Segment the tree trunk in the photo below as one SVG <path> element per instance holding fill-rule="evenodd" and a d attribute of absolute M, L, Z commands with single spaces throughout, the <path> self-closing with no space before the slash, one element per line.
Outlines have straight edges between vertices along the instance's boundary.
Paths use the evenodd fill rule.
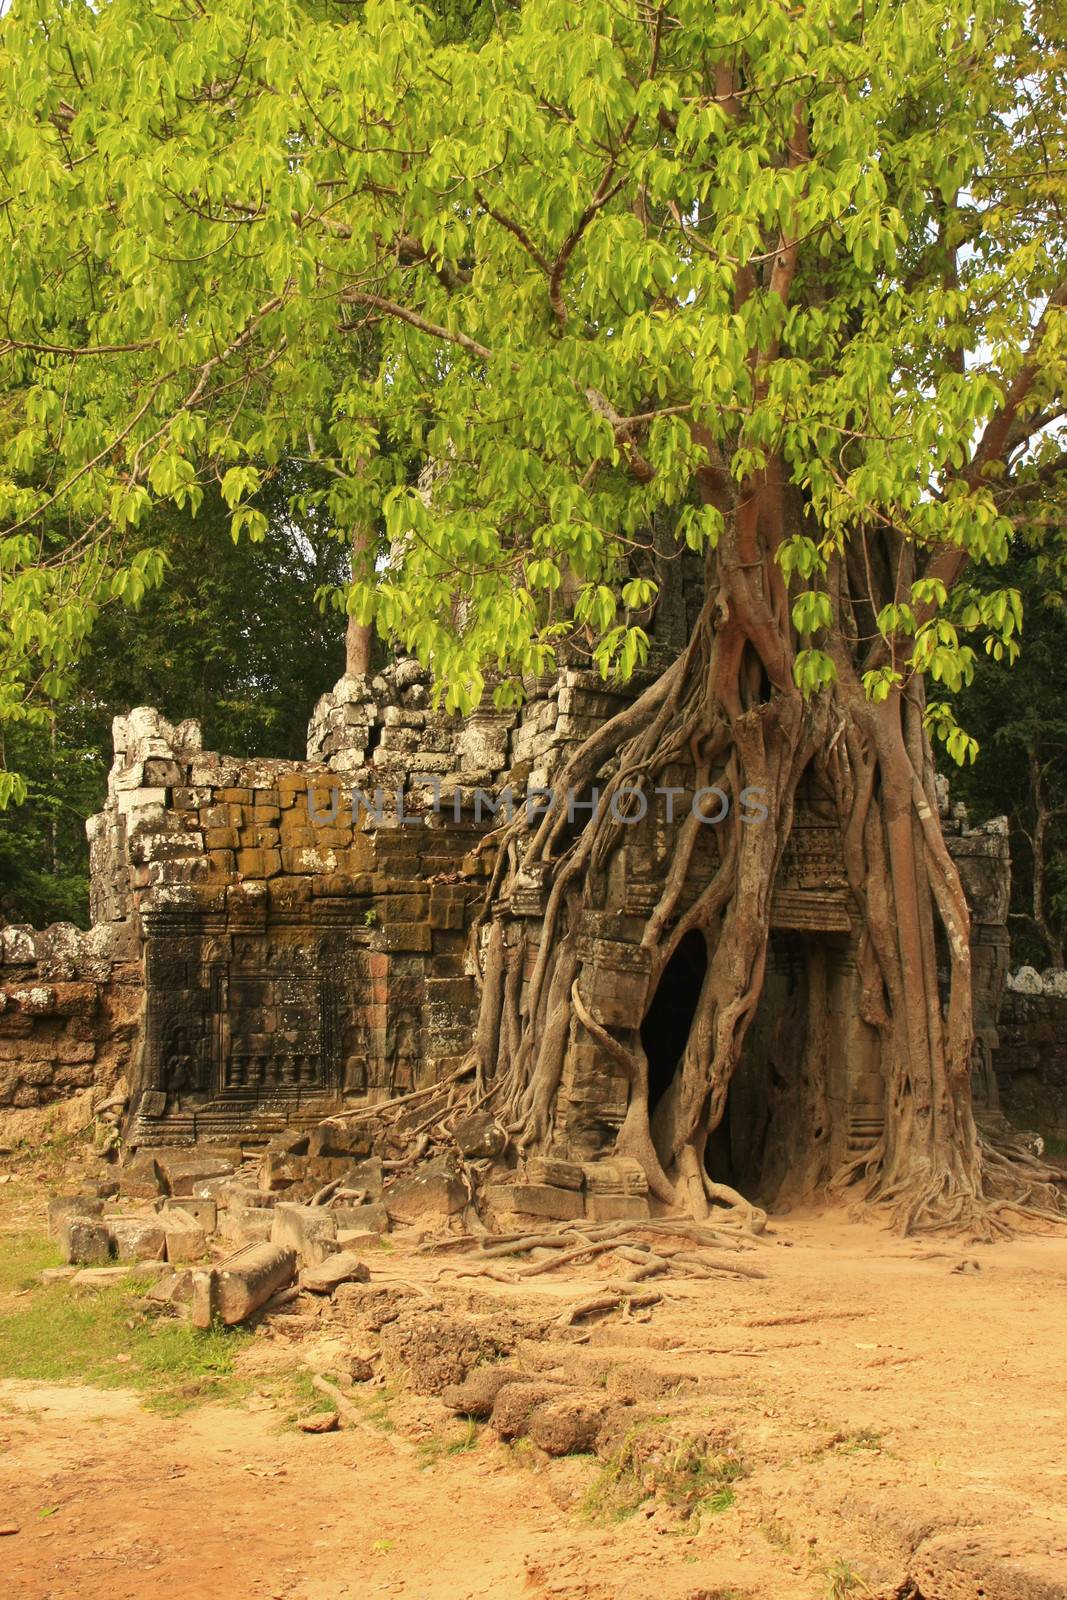
<path fill-rule="evenodd" d="M 347 676 L 367 676 L 371 670 L 373 638 L 373 626 L 361 623 L 351 614 L 347 618 L 345 672 Z M 365 569 L 368 553 L 373 551 L 373 535 L 364 527 L 359 527 L 352 536 L 351 574 L 353 581 L 366 577 Z"/>
<path fill-rule="evenodd" d="M 727 502 L 721 477 L 709 470 L 700 475 L 704 498 L 724 507 L 727 525 L 708 567 L 705 605 L 684 653 L 645 693 L 580 746 L 556 778 L 556 795 L 603 783 L 597 813 L 576 836 L 560 806 L 534 825 L 521 815 L 505 832 L 474 944 L 496 909 L 484 955 L 482 1003 L 476 1046 L 479 1083 L 522 1151 L 552 1150 L 564 1060 L 571 1043 L 585 1040 L 629 1083 L 628 1104 L 615 1149 L 640 1161 L 656 1197 L 697 1209 L 722 1193 L 703 1160 L 709 1135 L 717 1126 L 765 978 L 775 885 L 793 822 L 798 786 L 809 767 L 832 792 L 859 932 L 860 1012 L 876 1035 L 885 1102 L 885 1132 L 873 1147 L 831 1172 L 824 1156 L 827 1109 L 818 1037 L 808 1039 L 807 1138 L 795 1136 L 796 1161 L 811 1183 L 831 1184 L 886 1207 L 903 1230 L 961 1225 L 987 1235 L 1007 1228 L 1002 1214 L 1027 1202 L 1054 1203 L 1046 1169 L 1016 1170 L 1002 1154 L 983 1150 L 971 1109 L 971 977 L 968 910 L 961 883 L 941 833 L 918 678 L 874 705 L 863 690 L 861 638 L 870 638 L 870 573 L 854 598 L 845 562 L 833 557 L 825 579 L 836 619 L 824 648 L 835 659 L 836 683 L 806 700 L 795 686 L 790 596 L 774 554 L 784 534 L 783 495 L 769 473 Z M 695 929 L 707 944 L 707 966 L 680 1064 L 650 1117 L 648 1065 L 638 1026 L 612 1029 L 583 990 L 578 943 L 583 912 L 604 906 L 613 863 L 627 832 L 621 820 L 628 789 L 650 790 L 681 770 L 692 792 L 718 782 L 736 798 L 748 787 L 763 791 L 768 814 L 762 825 L 744 825 L 735 805 L 718 829 L 718 865 L 685 894 L 702 822 L 692 814 L 675 823 L 669 867 L 639 943 L 648 967 L 646 1004 L 683 938 Z M 527 921 L 508 918 L 507 898 L 517 882 L 549 885 L 543 920 L 531 938 Z M 950 959 L 947 1006 L 939 993 L 935 932 L 939 928 Z M 899 543 L 883 565 L 895 575 L 902 567 Z"/>

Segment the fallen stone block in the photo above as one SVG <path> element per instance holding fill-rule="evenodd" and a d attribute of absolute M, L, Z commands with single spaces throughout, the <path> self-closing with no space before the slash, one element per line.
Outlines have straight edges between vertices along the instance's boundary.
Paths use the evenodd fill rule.
<path fill-rule="evenodd" d="M 102 1220 L 77 1216 L 66 1217 L 60 1224 L 57 1237 L 60 1249 L 65 1262 L 81 1266 L 101 1265 L 110 1261 L 112 1252 L 112 1237 L 108 1225 Z"/>
<path fill-rule="evenodd" d="M 90 1197 L 80 1194 L 56 1196 L 49 1200 L 47 1210 L 47 1226 L 49 1237 L 58 1238 L 62 1223 L 72 1217 L 100 1218 L 103 1212 L 103 1199 L 95 1197 Z"/>
<path fill-rule="evenodd" d="M 296 1271 L 297 1259 L 295 1250 L 275 1243 L 248 1245 L 215 1268 L 193 1271 L 190 1316 L 194 1326 L 207 1329 L 217 1320 L 230 1327 L 251 1315 L 276 1293 L 291 1283 Z"/>
<path fill-rule="evenodd" d="M 164 1232 L 166 1258 L 169 1263 L 198 1261 L 207 1251 L 207 1237 L 204 1230 L 192 1216 L 175 1209 L 160 1213 L 160 1224 Z"/>
<path fill-rule="evenodd" d="M 153 1155 L 143 1153 L 135 1156 L 122 1168 L 119 1179 L 119 1194 L 126 1198 L 139 1200 L 152 1199 L 166 1192 L 162 1173 Z"/>
<path fill-rule="evenodd" d="M 78 1267 L 71 1265 L 44 1269 L 39 1274 L 39 1280 L 44 1286 L 70 1280 L 77 1275 Z"/>
<path fill-rule="evenodd" d="M 166 1236 L 163 1228 L 155 1218 L 133 1217 L 111 1217 L 108 1226 L 112 1237 L 116 1259 L 121 1262 L 138 1262 L 164 1259 L 166 1246 Z"/>
<path fill-rule="evenodd" d="M 324 1207 L 285 1203 L 275 1206 L 270 1238 L 272 1244 L 293 1250 L 302 1265 L 317 1265 L 337 1250 L 337 1224 L 335 1215 Z"/>
<path fill-rule="evenodd" d="M 330 1294 L 342 1282 L 367 1282 L 370 1278 L 369 1269 L 356 1253 L 340 1249 L 317 1266 L 307 1266 L 301 1270 L 298 1281 L 300 1287 L 313 1293 Z"/>
<path fill-rule="evenodd" d="M 577 1190 L 560 1188 L 551 1185 L 526 1183 L 507 1185 L 488 1185 L 484 1191 L 485 1204 L 492 1215 L 515 1215 L 556 1220 L 572 1220 L 583 1216 L 585 1212 L 582 1194 Z"/>
<path fill-rule="evenodd" d="M 131 1277 L 148 1278 L 164 1275 L 168 1270 L 166 1263 L 158 1260 L 148 1260 L 104 1267 L 87 1267 L 80 1269 L 70 1281 L 71 1287 L 103 1289 L 127 1282 Z"/>
<path fill-rule="evenodd" d="M 157 1304 L 187 1305 L 192 1299 L 192 1271 L 188 1268 L 160 1274 L 157 1280 L 148 1289 L 146 1298 Z"/>
<path fill-rule="evenodd" d="M 405 1222 L 411 1222 L 449 1216 L 463 1209 L 469 1199 L 467 1189 L 450 1158 L 445 1156 L 417 1167 L 413 1172 L 398 1179 L 384 1196 L 384 1204 L 390 1218 Z"/>
<path fill-rule="evenodd" d="M 268 1152 L 264 1157 L 259 1170 L 259 1182 L 262 1189 L 274 1191 L 284 1190 L 296 1183 L 302 1183 L 308 1176 L 308 1156 Z"/>
<path fill-rule="evenodd" d="M 217 1232 L 225 1239 L 240 1244 L 269 1241 L 272 1233 L 273 1212 L 266 1209 L 242 1206 L 232 1206 L 220 1213 Z"/>
<path fill-rule="evenodd" d="M 647 1220 L 650 1216 L 649 1204 L 645 1196 L 617 1193 L 587 1193 L 585 1197 L 585 1214 L 589 1219 L 602 1222 L 634 1220 Z"/>
<path fill-rule="evenodd" d="M 351 1158 L 363 1156 L 370 1150 L 370 1138 L 365 1128 L 351 1127 L 342 1121 L 324 1123 L 310 1130 L 307 1136 L 306 1150 L 308 1155 L 315 1158 L 342 1157 Z"/>
<path fill-rule="evenodd" d="M 179 1212 L 191 1218 L 207 1234 L 215 1232 L 218 1226 L 218 1205 L 215 1199 L 190 1196 L 169 1197 L 164 1200 L 162 1209 L 164 1213 Z"/>
<path fill-rule="evenodd" d="M 232 1176 L 236 1163 L 225 1157 L 185 1151 L 160 1153 L 157 1157 L 157 1162 L 163 1176 L 168 1193 L 173 1196 L 196 1196 L 201 1185 L 213 1180 Z"/>
<path fill-rule="evenodd" d="M 490 1113 L 482 1111 L 473 1113 L 457 1122 L 453 1131 L 456 1144 L 462 1155 L 468 1159 L 479 1159 L 492 1158 L 502 1154 L 508 1143 L 507 1132 Z"/>
<path fill-rule="evenodd" d="M 388 1232 L 390 1228 L 390 1219 L 385 1204 L 378 1202 L 369 1202 L 363 1205 L 351 1206 L 340 1205 L 329 1207 L 330 1213 L 335 1217 L 338 1230 L 351 1230 L 368 1231 L 378 1234 Z"/>
<path fill-rule="evenodd" d="M 501 1438 L 507 1440 L 523 1436 L 527 1431 L 529 1420 L 536 1408 L 561 1396 L 560 1386 L 538 1381 L 507 1383 L 499 1389 L 491 1410 L 490 1419 L 492 1426 Z"/>

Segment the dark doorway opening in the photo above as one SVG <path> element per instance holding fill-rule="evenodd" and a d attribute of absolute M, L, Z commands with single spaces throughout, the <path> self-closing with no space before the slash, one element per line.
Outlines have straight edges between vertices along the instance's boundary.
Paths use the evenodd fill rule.
<path fill-rule="evenodd" d="M 641 1040 L 648 1062 L 649 1092 L 649 1110 L 651 1114 L 670 1085 L 681 1060 L 695 1013 L 707 967 L 706 941 L 700 931 L 693 929 L 684 935 L 664 970 L 641 1027 Z"/>

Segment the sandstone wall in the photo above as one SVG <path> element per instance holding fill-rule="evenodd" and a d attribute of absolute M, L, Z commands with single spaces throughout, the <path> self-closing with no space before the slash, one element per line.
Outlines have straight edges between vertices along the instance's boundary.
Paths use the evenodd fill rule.
<path fill-rule="evenodd" d="M 1009 978 L 1000 1015 L 1000 1041 L 995 1063 L 1002 1109 L 1012 1124 L 1067 1140 L 1067 971 L 1051 971 L 1041 975 L 1031 968 L 1024 968 Z"/>
<path fill-rule="evenodd" d="M 101 1099 L 119 1085 L 130 1067 L 143 999 L 140 962 L 131 959 L 109 929 L 87 933 L 62 923 L 37 934 L 27 927 L 9 926 L 0 933 L 0 1110 L 21 1110 L 45 1106 L 94 1086 L 102 1090 Z"/>

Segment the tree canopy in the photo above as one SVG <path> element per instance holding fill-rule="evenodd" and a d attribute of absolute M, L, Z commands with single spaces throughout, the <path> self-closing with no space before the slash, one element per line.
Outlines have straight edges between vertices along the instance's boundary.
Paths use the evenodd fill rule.
<path fill-rule="evenodd" d="M 916 558 L 888 587 L 875 578 L 861 669 L 874 700 L 918 674 L 955 689 L 970 675 L 976 642 L 1012 654 L 1022 614 L 1015 586 L 971 585 L 968 565 L 1002 562 L 1019 536 L 1046 537 L 1062 477 L 1064 52 L 1038 8 L 1009 1 L 769 4 L 764 1 L 531 0 L 458 27 L 404 0 L 304 3 L 15 0 L 0 22 L 0 166 L 6 234 L 0 338 L 0 719 L 24 717 L 64 686 L 101 610 L 165 580 L 165 561 L 144 533 L 161 503 L 193 517 L 213 493 L 227 502 L 233 539 L 264 538 L 263 491 L 294 465 L 319 477 L 293 499 L 295 515 L 317 510 L 343 538 L 368 523 L 385 530 L 391 555 L 381 570 L 368 546 L 354 584 L 332 598 L 433 665 L 450 708 L 471 706 L 492 671 L 498 701 L 514 700 L 522 674 L 546 669 L 560 640 L 581 635 L 603 672 L 629 673 L 642 659 L 655 584 L 644 558 L 653 513 L 671 517 L 679 546 L 714 548 L 724 512 L 694 494 L 694 472 L 710 463 L 742 508 L 762 472 L 782 471 L 804 514 L 772 553 L 791 595 L 790 647 L 774 668 L 810 695 L 834 679 L 835 602 L 824 579 L 835 554 L 863 563 L 871 537 L 891 528 Z M 926 713 L 958 758 L 970 750 L 945 696 Z"/>

